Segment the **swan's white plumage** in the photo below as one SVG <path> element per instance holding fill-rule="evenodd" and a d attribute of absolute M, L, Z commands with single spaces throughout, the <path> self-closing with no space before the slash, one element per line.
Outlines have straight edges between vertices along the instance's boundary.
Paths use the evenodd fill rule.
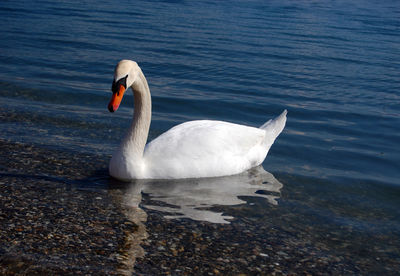
<path fill-rule="evenodd" d="M 265 158 L 271 146 L 286 124 L 286 110 L 275 119 L 267 122 L 259 128 L 252 127 L 220 121 L 203 120 L 186 122 L 172 128 L 155 139 L 145 146 L 144 151 L 141 155 L 133 154 L 135 147 L 141 147 L 139 138 L 135 137 L 135 133 L 142 133 L 147 131 L 135 128 L 134 124 L 144 124 L 136 117 L 130 131 L 118 150 L 114 153 L 110 163 L 110 175 L 122 180 L 137 179 L 160 179 L 185 178 L 212 177 L 237 174 L 261 164 Z M 142 97 L 135 97 L 135 101 L 143 98 L 145 102 L 146 94 L 150 99 L 150 92 L 134 88 L 134 93 L 144 94 Z M 142 77 L 137 80 L 144 79 L 139 67 L 134 63 L 134 67 Z M 147 85 L 137 85 L 136 87 L 147 87 Z M 146 111 L 146 106 L 139 106 Z M 116 71 L 121 70 L 117 65 Z M 137 104 L 143 104 L 135 102 L 135 109 Z M 147 107 L 151 111 L 152 107 Z M 135 70 L 134 74 L 138 74 Z M 125 75 L 124 71 L 121 75 Z"/>
<path fill-rule="evenodd" d="M 148 173 L 147 178 L 186 178 L 205 177 L 229 175 L 240 173 L 246 170 L 259 165 L 265 158 L 269 149 L 277 135 L 271 135 L 264 129 L 252 127 L 220 121 L 215 121 L 203 120 L 201 121 L 192 121 L 184 123 L 174 127 L 151 142 L 146 147 L 144 153 L 144 158 L 145 168 L 150 164 L 153 168 Z M 280 122 L 280 127 L 284 125 L 286 117 L 282 115 Z"/>

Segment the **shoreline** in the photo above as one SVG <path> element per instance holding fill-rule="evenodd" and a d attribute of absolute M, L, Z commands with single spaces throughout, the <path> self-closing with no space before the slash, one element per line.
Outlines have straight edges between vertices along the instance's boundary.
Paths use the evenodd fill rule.
<path fill-rule="evenodd" d="M 0 139 L 0 148 L 2 157 L 0 179 L 2 209 L 0 219 L 1 228 L 0 233 L 0 271 L 3 275 L 40 273 L 51 274 L 55 273 L 82 274 L 88 273 L 99 274 L 117 274 L 124 265 L 120 259 L 126 245 L 126 232 L 136 233 L 138 227 L 124 215 L 123 207 L 114 203 L 119 193 L 110 194 L 104 189 L 85 188 L 85 183 L 90 184 L 92 173 L 101 168 L 103 164 L 93 156 L 72 154 L 19 143 L 11 143 Z M 94 163 L 92 167 L 87 166 Z"/>
<path fill-rule="evenodd" d="M 211 209 L 225 213 L 235 213 L 235 218 L 231 224 L 217 224 L 187 219 L 165 219 L 162 212 L 129 206 L 125 201 L 126 187 L 112 183 L 106 172 L 108 158 L 94 155 L 71 153 L 24 144 L 10 142 L 0 139 L 0 181 L 2 210 L 0 217 L 0 273 L 5 275 L 38 273 L 51 274 L 57 273 L 68 274 L 125 275 L 138 274 L 142 275 L 167 274 L 181 275 L 194 274 L 222 275 L 227 274 L 261 275 L 298 274 L 304 275 L 384 273 L 388 275 L 395 275 L 400 259 L 395 230 L 378 233 L 363 231 L 351 226 L 335 226 L 321 218 L 310 216 L 304 203 L 295 199 L 298 183 L 286 176 L 282 200 L 277 206 L 267 205 L 264 199 L 250 197 L 249 204 L 233 206 L 218 206 Z M 150 194 L 143 194 L 141 201 L 147 203 L 155 203 Z M 364 244 L 367 239 L 372 239 L 369 245 Z"/>

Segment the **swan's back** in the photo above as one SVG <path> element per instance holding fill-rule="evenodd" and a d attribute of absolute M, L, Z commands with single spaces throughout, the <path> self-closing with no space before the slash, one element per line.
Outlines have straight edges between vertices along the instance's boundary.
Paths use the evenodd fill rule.
<path fill-rule="evenodd" d="M 270 147 L 276 138 L 284 128 L 286 120 L 286 110 L 280 116 L 273 120 L 271 120 L 259 128 L 252 127 L 219 121 L 204 120 L 187 122 L 174 127 L 161 135 L 146 146 L 144 153 L 144 178 L 186 178 L 209 177 L 238 174 L 262 163 L 266 156 Z"/>

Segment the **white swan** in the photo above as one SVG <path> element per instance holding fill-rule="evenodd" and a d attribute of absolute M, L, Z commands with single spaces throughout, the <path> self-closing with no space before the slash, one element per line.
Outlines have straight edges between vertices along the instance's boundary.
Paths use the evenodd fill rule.
<path fill-rule="evenodd" d="M 109 172 L 111 176 L 120 180 L 127 181 L 134 179 L 167 179 L 213 177 L 238 174 L 262 163 L 274 141 L 284 128 L 286 121 L 286 110 L 274 120 L 270 120 L 258 128 L 241 125 L 220 121 L 203 120 L 186 122 L 170 129 L 146 145 L 151 119 L 151 97 L 148 85 L 145 77 L 137 63 L 129 60 L 122 60 L 116 66 L 112 88 L 113 94 L 108 107 L 111 113 L 118 109 L 124 93 L 128 87 L 132 88 L 134 96 L 134 118 L 129 131 L 117 150 L 113 154 L 109 167 Z"/>

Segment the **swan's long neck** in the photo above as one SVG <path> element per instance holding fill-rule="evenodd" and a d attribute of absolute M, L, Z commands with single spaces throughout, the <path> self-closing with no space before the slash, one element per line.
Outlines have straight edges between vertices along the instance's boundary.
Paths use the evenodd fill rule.
<path fill-rule="evenodd" d="M 147 139 L 151 121 L 151 97 L 150 92 L 147 81 L 144 75 L 140 69 L 139 74 L 137 79 L 131 87 L 133 91 L 134 97 L 134 109 L 133 120 L 129 130 L 123 142 L 124 153 L 130 157 L 136 158 L 142 158 Z"/>

